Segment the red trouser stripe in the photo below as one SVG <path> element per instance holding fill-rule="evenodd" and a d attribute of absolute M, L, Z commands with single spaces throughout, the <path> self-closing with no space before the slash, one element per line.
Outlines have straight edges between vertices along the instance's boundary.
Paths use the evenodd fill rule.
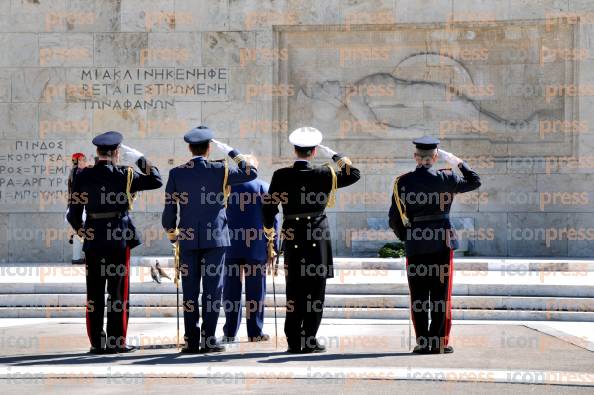
<path fill-rule="evenodd" d="M 129 282 L 130 260 L 130 249 L 128 246 L 126 249 L 126 259 L 125 263 L 126 267 L 124 278 L 123 305 L 122 326 L 123 324 L 122 331 L 122 337 L 123 335 L 122 344 L 124 345 L 126 344 L 126 340 L 128 321 L 128 310 L 129 288 Z"/>
<path fill-rule="evenodd" d="M 451 298 L 453 278 L 454 274 L 454 264 L 453 260 L 454 252 L 452 249 L 450 252 L 449 265 L 450 265 L 449 274 L 448 286 L 447 295 L 446 306 L 445 329 L 444 346 L 447 346 L 449 341 L 449 336 L 452 324 Z"/>

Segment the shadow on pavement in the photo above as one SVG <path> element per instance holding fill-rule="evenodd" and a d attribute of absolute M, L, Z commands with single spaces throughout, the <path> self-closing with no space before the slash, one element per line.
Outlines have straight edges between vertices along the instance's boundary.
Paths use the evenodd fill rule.
<path fill-rule="evenodd" d="M 326 353 L 322 354 L 287 354 L 282 351 L 266 352 L 231 353 L 209 354 L 182 354 L 176 351 L 168 353 L 151 354 L 141 351 L 129 354 L 107 355 L 93 355 L 85 352 L 77 353 L 64 353 L 29 355 L 17 355 L 0 358 L 0 364 L 16 366 L 33 366 L 53 364 L 66 365 L 111 364 L 115 363 L 151 365 L 167 364 L 210 363 L 257 359 L 257 363 L 281 363 L 297 361 L 330 361 L 379 358 L 385 357 L 416 356 L 408 352 L 392 353 L 373 353 L 339 354 Z M 166 350 L 172 347 L 161 347 Z"/>

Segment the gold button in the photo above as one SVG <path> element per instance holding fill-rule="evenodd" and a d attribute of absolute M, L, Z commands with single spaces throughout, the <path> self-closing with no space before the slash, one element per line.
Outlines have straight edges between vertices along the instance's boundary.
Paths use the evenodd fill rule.
<path fill-rule="evenodd" d="M 309 216 L 306 218 L 309 220 L 312 218 Z"/>
<path fill-rule="evenodd" d="M 297 222 L 299 219 L 299 217 L 296 217 Z"/>
<path fill-rule="evenodd" d="M 294 245 L 294 248 L 298 248 L 298 245 Z"/>
<path fill-rule="evenodd" d="M 316 243 L 313 243 L 312 246 L 315 247 L 316 245 Z"/>

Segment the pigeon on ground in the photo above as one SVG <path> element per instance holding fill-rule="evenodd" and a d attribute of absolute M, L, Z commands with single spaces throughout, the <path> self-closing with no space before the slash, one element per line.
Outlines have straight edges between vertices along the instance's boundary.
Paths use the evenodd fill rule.
<path fill-rule="evenodd" d="M 158 259 L 155 266 L 160 276 L 161 277 L 166 278 L 170 280 L 171 280 L 170 276 L 162 269 L 160 265 Z"/>
<path fill-rule="evenodd" d="M 159 273 L 157 269 L 151 266 L 151 276 L 154 282 L 161 284 L 160 277 Z"/>

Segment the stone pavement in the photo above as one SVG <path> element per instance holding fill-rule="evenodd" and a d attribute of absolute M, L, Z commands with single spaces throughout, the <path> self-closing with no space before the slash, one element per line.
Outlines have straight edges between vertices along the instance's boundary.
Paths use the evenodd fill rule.
<path fill-rule="evenodd" d="M 308 393 L 326 391 L 333 393 L 394 393 L 399 391 L 498 394 L 530 391 L 536 393 L 591 393 L 594 389 L 594 323 L 569 323 L 482 321 L 454 321 L 453 334 L 454 355 L 410 355 L 408 340 L 408 322 L 401 320 L 326 320 L 320 329 L 320 340 L 329 347 L 326 354 L 302 355 L 287 355 L 281 336 L 277 350 L 274 342 L 248 344 L 242 331 L 239 342 L 229 345 L 226 353 L 209 355 L 181 355 L 175 349 L 175 319 L 131 319 L 128 342 L 143 346 L 140 351 L 129 355 L 97 356 L 89 355 L 83 319 L 0 319 L 0 383 L 3 393 L 56 393 L 84 391 L 88 393 L 118 393 L 142 391 L 149 393 L 195 390 L 206 387 L 210 393 Z M 273 320 L 268 320 L 265 332 L 274 335 Z M 282 336 L 282 319 L 278 334 Z"/>

